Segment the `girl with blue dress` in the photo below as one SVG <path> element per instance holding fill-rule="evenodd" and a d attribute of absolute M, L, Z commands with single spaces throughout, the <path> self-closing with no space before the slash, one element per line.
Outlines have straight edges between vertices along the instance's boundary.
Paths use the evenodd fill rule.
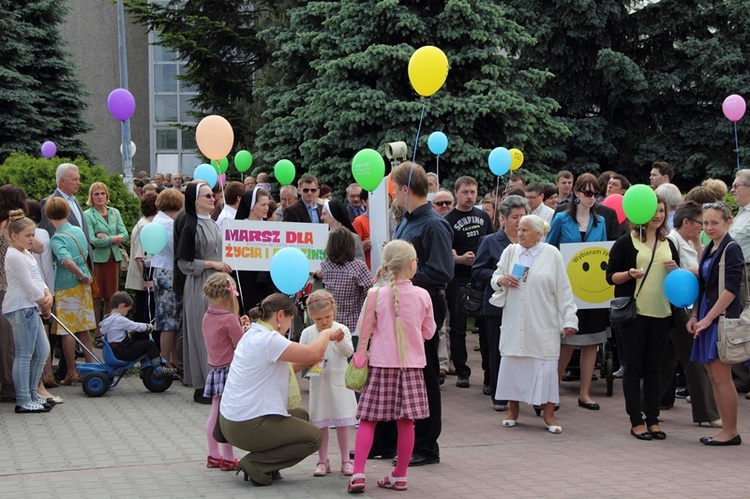
<path fill-rule="evenodd" d="M 705 445 L 718 446 L 737 445 L 741 444 L 741 438 L 737 431 L 738 401 L 731 371 L 732 365 L 723 363 L 719 358 L 717 346 L 719 315 L 724 314 L 728 317 L 738 317 L 742 311 L 741 296 L 740 292 L 745 260 L 740 246 L 727 233 L 732 220 L 731 211 L 722 203 L 708 203 L 703 205 L 703 217 L 704 231 L 711 241 L 704 251 L 701 259 L 699 271 L 699 296 L 686 329 L 695 337 L 690 361 L 704 363 L 710 379 L 723 425 L 721 432 L 713 436 L 704 436 L 699 439 Z M 719 265 L 724 253 L 725 265 L 724 289 L 719 290 Z"/>

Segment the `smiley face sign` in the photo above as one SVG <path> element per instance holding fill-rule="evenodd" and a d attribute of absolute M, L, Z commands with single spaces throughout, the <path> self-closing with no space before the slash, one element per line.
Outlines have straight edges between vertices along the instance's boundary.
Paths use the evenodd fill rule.
<path fill-rule="evenodd" d="M 612 242 L 596 242 L 592 243 L 561 244 L 561 253 L 566 263 L 566 271 L 579 309 L 606 308 L 614 294 L 614 287 L 606 282 L 606 271 Z"/>

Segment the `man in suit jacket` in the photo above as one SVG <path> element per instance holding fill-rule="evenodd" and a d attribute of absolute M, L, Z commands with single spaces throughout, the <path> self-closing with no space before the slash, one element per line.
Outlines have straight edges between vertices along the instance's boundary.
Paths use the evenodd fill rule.
<path fill-rule="evenodd" d="M 287 207 L 283 212 L 283 221 L 288 222 L 321 223 L 322 219 L 322 206 L 317 203 L 316 199 L 319 187 L 318 178 L 312 175 L 306 174 L 298 180 L 298 191 L 301 197 L 297 202 Z"/>
<path fill-rule="evenodd" d="M 361 201 L 360 194 L 361 196 L 362 188 L 356 183 L 352 183 L 347 187 L 346 192 L 348 203 L 347 208 L 347 215 L 352 223 L 356 217 L 364 214 L 366 210 Z"/>
<path fill-rule="evenodd" d="M 50 223 L 46 216 L 44 208 L 47 200 L 53 197 L 62 197 L 67 201 L 70 208 L 70 213 L 68 219 L 70 223 L 82 229 L 88 242 L 89 238 L 88 227 L 86 223 L 82 208 L 75 196 L 80 186 L 80 174 L 76 165 L 68 163 L 64 163 L 59 165 L 56 171 L 56 177 L 57 187 L 54 193 L 41 201 L 41 217 L 40 228 L 45 229 L 49 234 L 51 238 L 55 232 L 55 227 Z"/>

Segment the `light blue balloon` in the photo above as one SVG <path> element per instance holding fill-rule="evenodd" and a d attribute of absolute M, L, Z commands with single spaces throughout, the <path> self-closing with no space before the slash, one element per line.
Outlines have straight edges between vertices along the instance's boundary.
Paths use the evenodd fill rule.
<path fill-rule="evenodd" d="M 212 189 L 216 184 L 218 180 L 218 174 L 216 170 L 209 164 L 203 164 L 197 166 L 192 177 L 196 180 L 203 180 L 207 182 Z"/>
<path fill-rule="evenodd" d="M 509 150 L 504 147 L 497 147 L 491 151 L 488 160 L 490 169 L 492 173 L 498 176 L 501 176 L 508 172 L 511 166 L 512 158 Z"/>
<path fill-rule="evenodd" d="M 444 153 L 447 149 L 448 145 L 448 139 L 446 135 L 442 132 L 433 132 L 428 138 L 428 146 L 430 150 L 433 154 L 439 155 Z"/>
<path fill-rule="evenodd" d="M 677 307 L 683 308 L 691 305 L 696 301 L 699 291 L 699 285 L 697 277 L 690 271 L 682 269 L 679 269 L 669 272 L 664 281 L 664 288 L 665 294 L 671 304 Z"/>
<path fill-rule="evenodd" d="M 297 248 L 287 247 L 277 252 L 272 258 L 270 266 L 270 272 L 272 280 L 277 289 L 283 293 L 289 295 L 293 295 L 302 289 L 307 282 L 310 271 L 309 264 L 307 258 L 303 252 Z"/>
<path fill-rule="evenodd" d="M 162 224 L 152 222 L 144 226 L 140 232 L 140 241 L 143 248 L 148 254 L 154 255 L 159 253 L 166 247 L 168 240 L 168 236 L 166 228 Z"/>

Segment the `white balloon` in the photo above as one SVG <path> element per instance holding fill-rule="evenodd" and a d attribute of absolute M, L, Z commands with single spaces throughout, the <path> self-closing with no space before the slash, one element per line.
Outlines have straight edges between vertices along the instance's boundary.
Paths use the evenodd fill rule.
<path fill-rule="evenodd" d="M 130 157 L 132 158 L 135 154 L 137 150 L 135 143 L 132 141 L 131 140 L 129 149 L 130 153 Z M 122 156 L 123 154 L 123 148 L 121 143 L 120 148 L 120 152 Z"/>

